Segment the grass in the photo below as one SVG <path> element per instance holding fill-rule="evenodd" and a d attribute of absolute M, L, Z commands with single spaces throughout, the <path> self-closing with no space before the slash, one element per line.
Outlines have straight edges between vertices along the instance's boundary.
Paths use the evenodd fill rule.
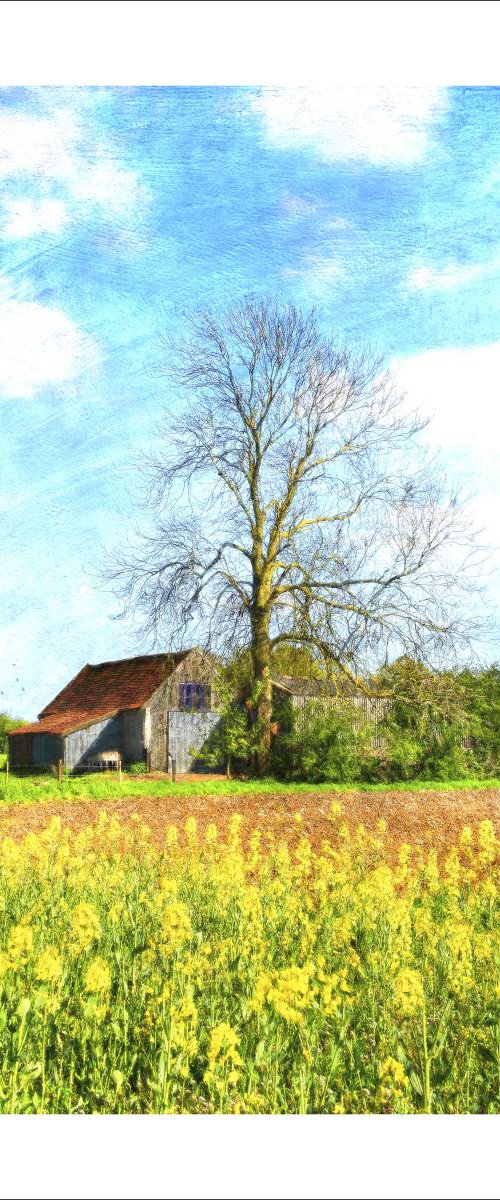
<path fill-rule="evenodd" d="M 104 777 L 65 777 L 60 785 L 55 778 L 45 775 L 20 777 L 10 774 L 8 782 L 4 776 L 0 778 L 0 805 L 41 803 L 47 801 L 93 801 L 118 799 L 125 796 L 149 797 L 218 795 L 229 796 L 264 794 L 291 794 L 317 792 L 344 794 L 351 792 L 373 792 L 402 791 L 406 792 L 490 789 L 500 788 L 500 778 L 469 777 L 465 779 L 444 781 L 428 780 L 408 781 L 388 784 L 288 783 L 269 778 L 258 780 L 192 780 L 173 783 L 165 779 L 146 779 L 142 776 L 123 774 L 121 783 L 115 774 Z"/>

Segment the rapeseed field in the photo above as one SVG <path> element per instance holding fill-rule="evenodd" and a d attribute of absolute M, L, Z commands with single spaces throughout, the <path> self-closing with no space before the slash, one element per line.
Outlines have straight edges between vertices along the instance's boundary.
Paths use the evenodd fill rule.
<path fill-rule="evenodd" d="M 491 821 L 466 828 L 446 854 L 403 844 L 395 855 L 381 821 L 376 831 L 350 833 L 337 802 L 330 812 L 331 836 L 315 849 L 301 833 L 299 813 L 293 842 L 256 828 L 246 832 L 242 817 L 235 813 L 222 840 L 214 823 L 200 834 L 194 818 L 168 828 L 160 851 L 140 817 L 124 824 L 104 813 L 97 823 L 73 833 L 55 817 L 42 833 L 0 840 L 0 1111 L 4 1113 L 493 1113 L 500 1111 L 500 889 L 499 844 Z"/>

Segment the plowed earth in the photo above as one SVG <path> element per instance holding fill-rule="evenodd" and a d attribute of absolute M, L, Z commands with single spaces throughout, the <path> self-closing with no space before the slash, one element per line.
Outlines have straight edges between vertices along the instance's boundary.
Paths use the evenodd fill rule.
<path fill-rule="evenodd" d="M 394 849 L 404 842 L 424 846 L 431 845 L 442 851 L 455 842 L 464 824 L 476 826 L 482 819 L 490 818 L 500 834 L 500 789 L 446 791 L 392 792 L 301 793 L 281 792 L 277 789 L 275 793 L 189 796 L 180 794 L 161 797 L 122 796 L 117 800 L 93 802 L 89 801 L 51 802 L 29 805 L 11 805 L 1 810 L 0 833 L 21 840 L 29 831 L 42 832 L 54 815 L 60 817 L 63 825 L 75 831 L 96 822 L 102 812 L 115 815 L 122 822 L 129 822 L 135 813 L 150 827 L 153 840 L 160 847 L 163 843 L 168 825 L 177 824 L 181 838 L 187 816 L 196 817 L 201 836 L 210 822 L 215 822 L 222 838 L 232 813 L 240 813 L 244 816 L 243 837 L 254 829 L 274 832 L 277 837 L 286 837 L 293 845 L 300 836 L 308 836 L 315 848 L 319 848 L 323 839 L 332 840 L 333 828 L 329 815 L 332 800 L 340 802 L 343 818 L 353 832 L 360 823 L 370 830 L 375 830 L 378 821 L 383 818 L 387 825 L 387 839 Z"/>

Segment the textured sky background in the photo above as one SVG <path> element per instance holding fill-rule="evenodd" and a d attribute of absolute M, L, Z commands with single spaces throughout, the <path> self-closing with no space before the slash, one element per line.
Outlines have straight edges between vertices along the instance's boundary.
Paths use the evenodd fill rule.
<path fill-rule="evenodd" d="M 500 362 L 500 88 L 264 88 L 42 88 L 0 90 L 0 433 L 1 583 L 0 708 L 30 719 L 83 664 L 147 650 L 122 623 L 111 620 L 117 602 L 92 584 L 92 573 L 102 560 L 102 545 L 120 546 L 132 521 L 133 456 L 150 447 L 167 395 L 157 369 L 159 332 L 178 332 L 181 311 L 202 302 L 216 305 L 250 292 L 279 293 L 305 306 L 316 304 L 324 326 L 355 343 L 367 341 L 384 352 L 410 397 L 434 417 L 426 437 L 441 450 L 451 477 L 478 493 L 471 509 L 492 543 L 500 543 L 497 445 Z M 500 657 L 494 637 L 482 650 L 488 659 Z M 489 584 L 491 597 L 499 594 L 498 574 Z"/>

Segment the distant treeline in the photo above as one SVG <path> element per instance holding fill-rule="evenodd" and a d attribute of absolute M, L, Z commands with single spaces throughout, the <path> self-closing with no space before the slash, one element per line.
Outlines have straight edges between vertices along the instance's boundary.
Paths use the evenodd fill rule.
<path fill-rule="evenodd" d="M 26 723 L 16 718 L 11 717 L 6 714 L 0 714 L 0 753 L 6 753 L 8 749 L 8 731 Z"/>

